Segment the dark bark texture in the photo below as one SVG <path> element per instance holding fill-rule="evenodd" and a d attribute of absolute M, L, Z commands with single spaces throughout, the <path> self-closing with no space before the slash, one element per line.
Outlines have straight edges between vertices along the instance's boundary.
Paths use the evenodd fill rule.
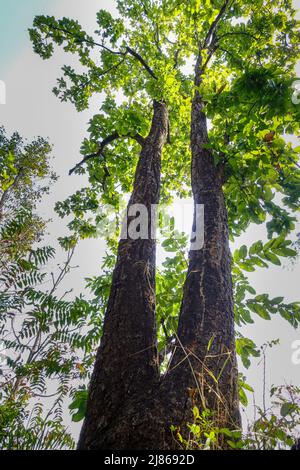
<path fill-rule="evenodd" d="M 227 212 L 222 188 L 223 182 L 223 167 L 215 165 L 212 152 L 205 147 L 208 142 L 207 119 L 204 113 L 204 103 L 198 91 L 202 78 L 200 55 L 196 69 L 196 89 L 192 107 L 191 128 L 192 174 L 192 187 L 195 204 L 204 204 L 204 244 L 202 249 L 191 250 L 189 256 L 189 265 L 184 290 L 178 328 L 176 349 L 172 359 L 169 375 L 166 379 L 173 410 L 174 424 L 181 424 L 190 420 L 192 405 L 196 405 L 201 409 L 210 409 L 214 414 L 214 421 L 217 426 L 237 429 L 240 425 L 240 419 L 238 399 L 238 378 L 235 347 L 234 312 L 231 272 L 231 256 L 229 246 Z M 194 216 L 194 227 L 196 221 Z"/>
<path fill-rule="evenodd" d="M 151 206 L 159 203 L 161 158 L 162 150 L 167 137 L 168 118 L 165 104 L 155 102 L 151 130 L 143 142 L 134 180 L 134 188 L 128 206 L 128 210 L 135 204 L 142 204 L 148 209 L 148 239 L 135 239 L 128 237 L 120 240 L 116 265 L 114 270 L 111 290 L 104 322 L 104 332 L 98 352 L 90 385 L 87 411 L 78 446 L 79 449 L 109 449 L 130 448 L 133 437 L 132 432 L 136 427 L 134 423 L 136 412 L 137 402 L 142 396 L 145 403 L 150 396 L 153 384 L 158 382 L 159 376 L 156 342 L 155 303 L 155 241 L 151 235 L 151 212 Z M 128 228 L 132 219 L 128 216 Z"/>

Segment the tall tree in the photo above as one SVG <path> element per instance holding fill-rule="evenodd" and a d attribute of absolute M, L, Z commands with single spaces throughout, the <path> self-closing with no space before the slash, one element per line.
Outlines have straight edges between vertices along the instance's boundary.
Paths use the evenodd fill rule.
<path fill-rule="evenodd" d="M 53 44 L 63 45 L 65 50 L 77 54 L 86 72 L 79 74 L 66 65 L 55 92 L 63 100 L 71 100 L 79 110 L 87 107 L 90 95 L 106 89 L 107 93 L 99 114 L 91 120 L 90 137 L 83 145 L 84 160 L 75 168 L 77 172 L 83 171 L 82 164 L 87 163 L 91 186 L 62 204 L 62 213 L 68 213 L 80 202 L 82 209 L 76 211 L 71 227 L 86 235 L 96 231 L 91 224 L 80 220 L 85 209 L 95 213 L 103 202 L 118 203 L 123 192 L 134 186 L 131 203 L 135 199 L 145 154 L 143 147 L 134 180 L 132 155 L 138 150 L 132 138 L 140 134 L 148 143 L 152 131 L 148 100 L 159 102 L 159 109 L 169 108 L 171 143 L 165 150 L 162 168 L 162 195 L 165 202 L 175 194 L 182 197 L 189 193 L 188 174 L 189 143 L 191 148 L 191 185 L 195 203 L 204 205 L 204 245 L 201 249 L 191 250 L 178 327 L 158 314 L 159 336 L 165 335 L 164 347 L 173 352 L 167 372 L 159 375 L 159 364 L 149 365 L 156 354 L 152 348 L 142 354 L 143 362 L 133 356 L 126 365 L 121 361 L 124 375 L 134 363 L 138 367 L 128 401 L 121 400 L 130 387 L 126 378 L 118 382 L 113 375 L 121 376 L 120 364 L 112 366 L 124 351 L 124 363 L 135 346 L 148 345 L 155 336 L 154 323 L 143 322 L 145 310 L 140 315 L 140 299 L 128 319 L 121 316 L 132 304 L 128 298 L 120 311 L 117 301 L 123 297 L 123 283 L 118 293 L 118 276 L 126 272 L 127 288 L 130 293 L 136 280 L 130 268 L 138 253 L 128 259 L 123 257 L 122 246 L 146 246 L 144 254 L 153 262 L 153 247 L 143 240 L 136 242 L 121 242 L 110 297 L 104 335 L 93 375 L 87 418 L 80 443 L 80 448 L 169 448 L 180 446 L 170 431 L 170 426 L 188 436 L 193 406 L 205 413 L 209 407 L 216 425 L 233 429 L 239 426 L 234 320 L 239 324 L 252 322 L 252 312 L 268 320 L 277 311 L 295 326 L 299 321 L 299 304 L 284 304 L 283 298 L 269 299 L 267 295 L 257 296 L 242 272 L 280 263 L 280 257 L 296 255 L 287 236 L 295 229 L 293 212 L 299 207 L 299 185 L 298 152 L 281 135 L 296 133 L 299 128 L 299 110 L 291 99 L 299 35 L 291 0 L 249 2 L 231 1 L 185 1 L 117 1 L 119 17 L 115 18 L 103 10 L 96 15 L 100 29 L 97 40 L 86 34 L 77 22 L 65 18 L 59 21 L 48 17 L 36 17 L 31 36 L 36 52 L 48 59 L 54 51 Z M 266 223 L 270 240 L 265 245 L 259 240 L 249 250 L 244 246 L 230 257 L 229 241 L 247 229 L 250 223 Z M 239 335 L 236 339 L 237 350 L 246 364 L 256 352 L 253 342 Z M 150 174 L 152 189 L 141 194 L 146 204 L 158 197 L 159 175 Z M 154 289 L 154 275 L 150 272 L 151 290 L 144 284 L 146 273 L 142 272 L 143 295 L 152 314 L 154 310 L 148 296 Z M 134 340 L 127 335 L 121 339 L 122 351 L 113 348 L 124 329 L 141 328 Z M 159 311 L 169 312 L 162 299 L 157 298 Z M 107 397 L 106 384 L 119 384 L 120 391 L 111 388 Z M 101 66 L 96 65 L 95 48 L 100 51 Z M 122 318 L 121 327 L 115 328 L 114 308 L 117 318 Z M 140 377 L 147 377 L 148 385 L 140 389 Z M 163 124 L 159 139 L 161 146 L 166 129 Z M 117 105 L 116 94 L 122 90 L 121 104 Z M 119 136 L 130 138 L 125 146 Z M 173 243 L 169 241 L 164 245 L 172 251 Z M 136 323 L 135 312 L 139 312 L 140 324 Z M 151 140 L 153 156 L 158 154 Z M 182 259 L 176 256 L 174 265 Z M 104 153 L 105 144 L 111 145 Z M 171 285 L 170 277 L 164 282 Z"/>
<path fill-rule="evenodd" d="M 31 142 L 25 141 L 16 131 L 11 137 L 7 137 L 4 128 L 0 128 L 0 196 L 1 206 L 0 229 L 0 338 L 1 348 L 0 381 L 1 386 L 0 403 L 0 448 L 13 450 L 74 448 L 74 441 L 64 425 L 62 417 L 64 402 L 73 393 L 73 383 L 80 375 L 78 365 L 84 370 L 81 361 L 88 360 L 88 350 L 93 341 L 87 339 L 97 337 L 97 326 L 81 334 L 81 322 L 87 322 L 93 311 L 90 304 L 78 295 L 73 301 L 66 300 L 67 293 L 62 291 L 62 282 L 70 271 L 70 265 L 76 242 L 73 238 L 60 240 L 67 253 L 67 261 L 51 272 L 49 262 L 53 263 L 55 249 L 41 244 L 47 222 L 38 215 L 38 204 L 56 177 L 51 170 L 51 147 L 45 139 L 38 138 Z M 100 309 L 97 304 L 97 318 Z"/>

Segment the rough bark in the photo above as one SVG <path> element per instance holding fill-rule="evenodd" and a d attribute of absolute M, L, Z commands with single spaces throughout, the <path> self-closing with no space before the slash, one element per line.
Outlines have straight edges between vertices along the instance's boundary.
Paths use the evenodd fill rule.
<path fill-rule="evenodd" d="M 179 445 L 170 432 L 170 424 L 180 426 L 181 434 L 185 434 L 186 423 L 191 421 L 192 408 L 196 405 L 202 410 L 208 408 L 214 412 L 213 418 L 216 426 L 234 429 L 240 427 L 237 381 L 231 267 L 226 206 L 222 186 L 224 181 L 222 168 L 215 166 L 212 153 L 205 147 L 208 142 L 207 121 L 204 111 L 204 104 L 198 90 L 202 77 L 200 55 L 196 69 L 196 92 L 193 100 L 191 121 L 192 187 L 195 204 L 204 204 L 204 246 L 200 249 L 190 251 L 188 270 L 184 289 L 175 349 L 168 372 L 163 376 L 159 375 L 156 345 L 155 310 L 155 243 L 151 240 L 121 240 L 104 327 L 104 335 L 99 349 L 91 383 L 87 414 L 79 442 L 78 449 L 156 449 L 165 450 L 176 449 Z M 168 121 L 165 107 L 156 103 L 151 131 L 143 146 L 135 178 L 134 190 L 129 205 L 142 202 L 148 208 L 159 201 L 160 169 L 160 155 L 167 135 Z"/>
<path fill-rule="evenodd" d="M 204 244 L 202 249 L 191 250 L 189 254 L 189 263 L 179 320 L 177 345 L 171 364 L 165 387 L 169 389 L 171 408 L 169 412 L 173 419 L 173 424 L 182 424 L 191 420 L 191 409 L 195 404 L 201 409 L 207 408 L 213 411 L 216 425 L 236 429 L 240 426 L 240 418 L 238 402 L 237 371 L 235 346 L 233 293 L 231 275 L 231 256 L 229 246 L 227 214 L 222 186 L 224 182 L 222 168 L 215 165 L 212 152 L 205 147 L 208 143 L 207 120 L 204 111 L 204 104 L 198 90 L 202 79 L 201 56 L 199 56 L 196 71 L 195 85 L 196 89 L 193 101 L 191 121 L 192 187 L 195 204 L 204 204 Z"/>
<path fill-rule="evenodd" d="M 148 228 L 149 234 L 148 238 L 134 240 L 129 237 L 120 240 L 116 265 L 114 270 L 111 290 L 104 322 L 104 332 L 98 352 L 90 385 L 87 412 L 78 444 L 78 449 L 123 449 L 142 446 L 141 442 L 132 443 L 135 438 L 138 442 L 139 428 L 142 432 L 142 423 L 147 417 L 137 403 L 142 398 L 143 409 L 151 395 L 152 385 L 159 382 L 159 372 L 156 343 L 155 306 L 155 241 L 151 235 L 151 205 L 159 203 L 161 157 L 163 146 L 167 138 L 168 118 L 165 104 L 154 102 L 154 110 L 151 129 L 143 143 L 135 175 L 133 192 L 128 205 L 128 210 L 135 204 L 142 204 L 146 206 L 149 216 Z"/>

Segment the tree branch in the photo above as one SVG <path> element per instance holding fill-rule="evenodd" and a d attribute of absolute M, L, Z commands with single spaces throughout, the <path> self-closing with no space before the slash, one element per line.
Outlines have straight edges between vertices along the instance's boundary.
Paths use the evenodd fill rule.
<path fill-rule="evenodd" d="M 102 70 L 100 74 L 98 75 L 101 76 L 106 75 L 106 74 L 114 69 L 116 69 L 125 61 L 125 57 L 123 57 L 119 62 L 113 65 L 105 70 Z"/>
<path fill-rule="evenodd" d="M 233 32 L 228 32 L 221 35 L 222 36 L 213 35 L 215 36 L 215 40 L 213 40 L 211 45 L 207 59 L 202 68 L 202 71 L 204 71 L 208 64 L 211 58 L 218 49 L 229 54 L 230 54 L 230 52 L 226 50 L 220 48 L 219 44 L 219 40 L 220 40 L 227 36 L 236 35 L 244 35 L 255 40 L 256 40 L 260 39 L 250 33 L 246 32 L 235 32 L 231 31 Z"/>
<path fill-rule="evenodd" d="M 204 72 L 211 58 L 216 51 L 219 47 L 217 44 L 215 46 L 210 49 L 212 50 L 210 50 L 206 60 L 201 69 L 203 74 L 203 72 Z"/>
<path fill-rule="evenodd" d="M 126 47 L 126 51 L 134 57 L 142 64 L 145 69 L 152 77 L 153 78 L 157 80 L 157 76 L 155 75 L 153 71 L 148 65 L 142 57 L 142 56 L 128 46 Z"/>
<path fill-rule="evenodd" d="M 144 144 L 145 140 L 140 134 L 130 135 L 130 134 L 122 136 L 117 132 L 115 132 L 104 139 L 101 143 L 99 148 L 97 152 L 90 154 L 86 156 L 69 171 L 69 175 L 71 175 L 79 168 L 88 161 L 92 159 L 100 157 L 103 153 L 104 148 L 109 144 L 115 140 L 120 138 L 123 137 L 131 138 L 137 141 L 140 145 Z"/>
<path fill-rule="evenodd" d="M 231 51 L 229 51 L 226 49 L 219 47 L 218 48 L 219 50 L 227 54 L 232 57 L 232 58 L 235 62 L 239 63 L 240 66 L 244 67 L 244 64 L 242 60 L 234 55 Z"/>
<path fill-rule="evenodd" d="M 77 38 L 78 42 L 84 43 L 99 47 L 103 49 L 112 54 L 121 56 L 126 57 L 127 53 L 128 53 L 137 59 L 142 65 L 145 69 L 152 77 L 152 78 L 157 79 L 157 78 L 153 71 L 150 67 L 142 57 L 142 56 L 128 46 L 126 47 L 125 51 L 116 51 L 109 48 L 103 44 L 87 38 L 88 37 L 81 38 L 75 35 L 66 29 L 54 26 L 53 25 L 51 29 L 63 32 L 68 35 L 72 37 Z"/>
<path fill-rule="evenodd" d="M 0 198 L 0 218 L 5 204 L 10 194 L 13 189 L 17 188 L 19 182 L 23 175 L 24 171 L 24 169 L 22 168 L 20 168 L 14 180 L 6 190 L 4 190 Z"/>
<path fill-rule="evenodd" d="M 216 29 L 226 10 L 230 2 L 230 0 L 226 0 L 221 9 L 219 13 L 211 25 L 204 41 L 203 48 L 205 48 L 210 44 L 211 40 L 212 37 L 215 32 Z"/>
<path fill-rule="evenodd" d="M 155 45 L 158 51 L 162 56 L 163 54 L 163 52 L 160 46 L 160 41 L 159 28 L 158 24 L 155 24 L 155 28 L 154 39 Z"/>
<path fill-rule="evenodd" d="M 75 35 L 71 32 L 68 30 L 64 28 L 51 25 L 51 27 L 53 30 L 62 32 L 69 36 L 76 39 L 79 43 L 84 43 L 99 47 L 104 49 L 112 54 L 119 55 L 124 55 L 125 53 L 120 51 L 116 51 L 112 50 L 103 44 L 95 42 L 96 41 L 86 38 L 87 37 L 82 38 L 77 35 Z"/>

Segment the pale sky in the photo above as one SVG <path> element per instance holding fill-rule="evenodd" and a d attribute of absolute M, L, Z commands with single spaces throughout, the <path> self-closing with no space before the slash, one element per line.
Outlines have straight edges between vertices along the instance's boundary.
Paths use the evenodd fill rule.
<path fill-rule="evenodd" d="M 84 176 L 68 176 L 68 170 L 80 160 L 79 149 L 86 132 L 88 119 L 99 109 L 101 97 L 94 98 L 88 111 L 78 113 L 72 105 L 60 102 L 51 92 L 57 78 L 62 75 L 60 68 L 65 63 L 72 64 L 72 58 L 57 50 L 52 60 L 44 61 L 33 53 L 26 29 L 31 26 L 34 14 L 49 14 L 58 17 L 67 16 L 79 20 L 83 27 L 92 33 L 96 28 L 96 12 L 103 7 L 113 11 L 113 1 L 103 0 L 0 0 L 0 79 L 6 83 L 7 91 L 6 105 L 0 105 L 0 125 L 4 125 L 9 133 L 17 130 L 21 135 L 30 139 L 38 135 L 49 138 L 54 147 L 53 154 L 53 167 L 60 178 L 40 208 L 45 217 L 54 219 L 49 226 L 47 241 L 56 246 L 57 237 L 66 235 L 66 220 L 61 221 L 55 214 L 53 208 L 56 201 L 64 199 L 85 184 Z M 258 346 L 268 341 L 280 338 L 280 345 L 274 348 L 268 353 L 267 364 L 267 386 L 274 384 L 292 383 L 300 385 L 300 365 L 294 365 L 291 360 L 292 351 L 291 346 L 293 341 L 300 340 L 300 331 L 296 331 L 285 321 L 278 316 L 269 321 L 265 321 L 257 317 L 255 323 L 242 330 L 243 334 L 254 340 Z M 273 267 L 267 270 L 259 269 L 250 275 L 251 280 L 258 293 L 269 293 L 271 297 L 284 296 L 290 302 L 299 300 L 299 286 L 300 262 L 292 266 L 286 263 L 281 267 Z M 83 291 L 85 277 L 100 274 L 101 257 L 104 253 L 104 243 L 100 240 L 87 240 L 81 242 L 73 263 L 81 267 L 74 272 L 68 282 L 77 291 Z M 248 381 L 255 388 L 256 402 L 261 404 L 262 388 L 262 368 L 256 361 L 246 373 Z M 264 235 L 262 227 L 254 226 L 238 242 L 238 246 L 250 244 Z M 159 249 L 159 259 L 164 255 Z M 294 3 L 300 9 L 300 1 Z M 251 405 L 247 411 L 251 417 Z"/>

